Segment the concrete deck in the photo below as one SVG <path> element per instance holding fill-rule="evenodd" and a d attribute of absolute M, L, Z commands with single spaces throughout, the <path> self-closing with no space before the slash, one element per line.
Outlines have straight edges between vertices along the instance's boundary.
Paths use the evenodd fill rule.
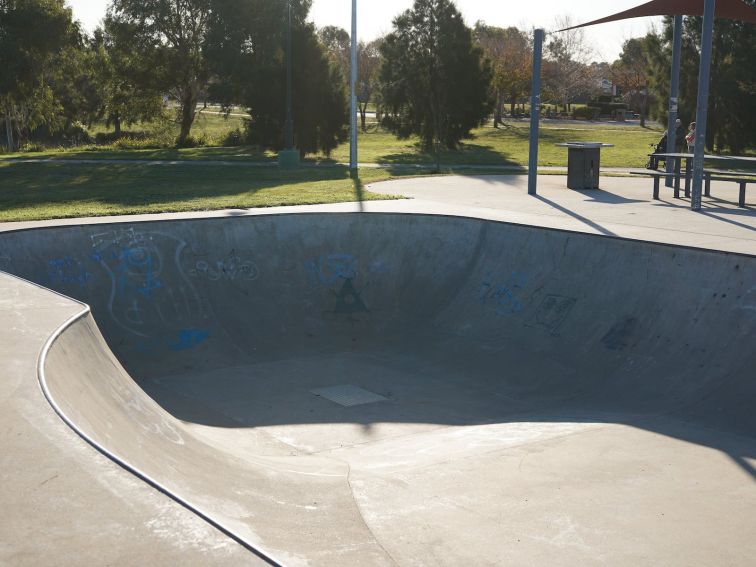
<path fill-rule="evenodd" d="M 756 214 L 715 199 L 700 214 L 671 199 L 653 203 L 649 181 L 606 177 L 604 192 L 574 192 L 563 189 L 564 177 L 542 177 L 539 198 L 525 196 L 522 176 L 397 180 L 372 189 L 411 196 L 411 200 L 365 203 L 370 214 L 293 214 L 355 211 L 356 204 L 0 225 L 0 269 L 57 290 L 68 298 L 0 272 L 0 422 L 4 435 L 0 564 L 257 564 L 263 560 L 286 565 L 750 565 L 756 553 L 756 379 L 756 232 Z M 384 400 L 347 408 L 324 397 L 321 389 L 345 385 L 362 388 Z M 734 200 L 726 183 L 712 190 L 717 199 Z"/>

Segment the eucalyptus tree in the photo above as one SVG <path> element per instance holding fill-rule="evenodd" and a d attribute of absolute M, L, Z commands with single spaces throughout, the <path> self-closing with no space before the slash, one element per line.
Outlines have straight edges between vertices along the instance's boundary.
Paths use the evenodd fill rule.
<path fill-rule="evenodd" d="M 178 104 L 178 116 L 180 124 L 179 145 L 185 144 L 189 137 L 196 114 L 196 107 L 201 93 L 207 86 L 210 76 L 205 50 L 205 45 L 214 4 L 214 0 L 113 0 L 107 16 L 116 25 L 128 26 L 132 30 L 134 43 L 140 46 L 144 56 L 153 61 L 155 71 L 166 90 Z"/>
<path fill-rule="evenodd" d="M 8 147 L 14 148 L 13 131 L 22 133 L 42 124 L 54 125 L 58 119 L 60 106 L 53 89 L 52 78 L 55 71 L 55 59 L 66 47 L 75 46 L 79 38 L 78 30 L 72 19 L 71 10 L 66 7 L 64 0 L 0 0 L 0 100 L 0 107 L 5 115 L 5 127 Z"/>

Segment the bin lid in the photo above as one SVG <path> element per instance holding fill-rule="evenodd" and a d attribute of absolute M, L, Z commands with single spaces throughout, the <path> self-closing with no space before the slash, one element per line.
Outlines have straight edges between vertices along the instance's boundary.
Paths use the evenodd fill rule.
<path fill-rule="evenodd" d="M 576 141 L 574 142 L 569 142 L 556 144 L 556 146 L 562 147 L 575 148 L 582 148 L 587 149 L 592 148 L 611 147 L 615 146 L 612 144 L 607 144 L 600 142 L 588 142 Z"/>

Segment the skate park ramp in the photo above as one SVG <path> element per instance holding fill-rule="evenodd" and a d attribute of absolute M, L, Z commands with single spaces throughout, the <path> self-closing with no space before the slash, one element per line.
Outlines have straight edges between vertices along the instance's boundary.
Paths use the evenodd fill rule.
<path fill-rule="evenodd" d="M 48 228 L 0 234 L 1 269 L 83 302 L 79 311 L 51 338 L 40 360 L 40 382 L 54 410 L 90 444 L 276 565 L 749 565 L 756 551 L 756 257 L 455 217 L 373 213 L 268 215 Z"/>

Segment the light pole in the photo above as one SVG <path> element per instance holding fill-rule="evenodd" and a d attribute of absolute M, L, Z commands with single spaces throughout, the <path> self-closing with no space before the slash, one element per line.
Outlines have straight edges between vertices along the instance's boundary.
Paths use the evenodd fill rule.
<path fill-rule="evenodd" d="M 293 113 L 292 106 L 292 19 L 291 0 L 287 0 L 287 21 L 286 44 L 286 114 L 284 126 L 284 141 L 285 149 L 279 152 L 279 166 L 288 169 L 299 167 L 299 152 L 294 146 Z"/>
<path fill-rule="evenodd" d="M 358 61 L 357 63 L 357 0 L 352 0 L 351 46 L 351 62 L 350 77 L 351 95 L 350 114 L 351 118 L 350 123 L 351 130 L 350 149 L 350 174 L 355 175 L 358 169 L 357 140 L 357 97 L 356 90 Z"/>

